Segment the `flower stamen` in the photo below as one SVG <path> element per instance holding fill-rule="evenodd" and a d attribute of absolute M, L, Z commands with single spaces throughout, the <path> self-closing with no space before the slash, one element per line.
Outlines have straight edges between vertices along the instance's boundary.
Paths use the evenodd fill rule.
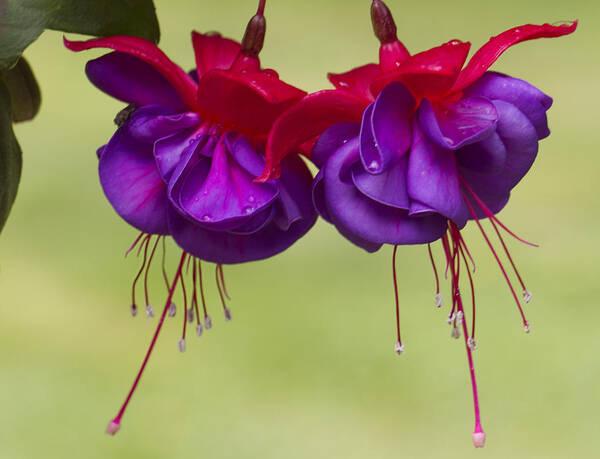
<path fill-rule="evenodd" d="M 400 320 L 399 299 L 397 278 L 396 267 L 396 259 L 398 246 L 396 244 L 394 247 L 392 259 L 392 268 L 393 280 L 395 299 L 396 323 L 397 341 L 395 345 L 394 349 L 397 355 L 404 354 L 405 348 L 401 338 L 400 325 Z"/>

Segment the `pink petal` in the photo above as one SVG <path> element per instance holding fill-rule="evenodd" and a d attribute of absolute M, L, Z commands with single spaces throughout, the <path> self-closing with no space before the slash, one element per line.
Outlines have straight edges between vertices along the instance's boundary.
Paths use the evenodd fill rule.
<path fill-rule="evenodd" d="M 140 59 L 149 64 L 163 75 L 175 89 L 189 108 L 193 110 L 197 109 L 196 93 L 197 89 L 196 84 L 186 72 L 173 62 L 155 45 L 151 42 L 142 38 L 127 36 L 113 36 L 111 37 L 101 38 L 84 41 L 70 41 L 64 38 L 64 43 L 67 48 L 77 52 L 94 48 L 107 48 L 126 53 Z"/>
<path fill-rule="evenodd" d="M 460 74 L 451 91 L 459 91 L 475 81 L 483 75 L 486 71 L 499 57 L 502 53 L 510 47 L 518 43 L 539 38 L 552 38 L 570 34 L 575 31 L 578 21 L 567 23 L 554 26 L 549 24 L 537 25 L 533 25 L 529 24 L 507 30 L 499 35 L 492 38 L 474 54 L 465 68 Z"/>
<path fill-rule="evenodd" d="M 199 80 L 207 71 L 214 69 L 229 69 L 240 51 L 241 45 L 233 40 L 224 38 L 219 34 L 202 34 L 192 31 L 192 41 L 196 59 L 196 69 Z"/>
<path fill-rule="evenodd" d="M 243 133 L 253 138 L 261 135 L 266 136 L 278 116 L 304 96 L 305 92 L 292 86 L 265 72 L 239 73 L 231 72 L 218 69 L 214 69 L 205 73 L 198 83 L 198 103 L 200 112 L 205 114 L 229 128 Z"/>
<path fill-rule="evenodd" d="M 375 64 L 368 64 L 363 66 L 353 69 L 345 73 L 339 74 L 329 73 L 328 76 L 329 81 L 338 89 L 348 91 L 359 97 L 364 98 L 369 101 L 373 101 L 374 99 L 373 95 L 371 94 L 370 87 L 372 81 L 381 71 L 379 65 Z"/>
<path fill-rule="evenodd" d="M 325 90 L 308 95 L 279 117 L 273 126 L 268 139 L 266 151 L 266 167 L 261 176 L 255 180 L 262 182 L 279 176 L 279 165 L 281 161 L 287 154 L 296 149 L 301 145 L 319 135 L 325 130 L 336 123 L 349 121 L 360 122 L 363 111 L 368 102 L 345 91 L 333 90 Z"/>

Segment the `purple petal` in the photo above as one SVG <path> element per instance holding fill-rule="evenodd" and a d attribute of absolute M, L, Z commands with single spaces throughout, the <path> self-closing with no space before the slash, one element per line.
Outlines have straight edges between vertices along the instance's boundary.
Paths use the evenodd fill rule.
<path fill-rule="evenodd" d="M 486 72 L 482 77 L 464 91 L 470 95 L 481 96 L 493 100 L 502 100 L 516 106 L 529 120 L 534 125 L 539 139 L 547 137 L 550 133 L 547 120 L 546 111 L 552 106 L 552 98 L 524 80 L 514 78 L 495 72 Z"/>
<path fill-rule="evenodd" d="M 320 168 L 324 165 L 328 158 L 340 147 L 349 140 L 358 136 L 360 132 L 360 126 L 358 123 L 346 122 L 342 122 L 334 125 L 329 128 L 322 133 L 313 147 L 310 158 L 312 162 Z"/>
<path fill-rule="evenodd" d="M 242 225 L 228 231 L 230 234 L 249 235 L 255 233 L 261 230 L 268 224 L 272 221 L 275 213 L 275 206 L 269 206 L 256 213 L 242 224 Z"/>
<path fill-rule="evenodd" d="M 407 210 L 410 205 L 406 185 L 406 173 L 408 161 L 408 157 L 405 155 L 392 164 L 382 173 L 378 175 L 373 175 L 365 171 L 361 163 L 355 164 L 352 169 L 352 179 L 355 186 L 364 194 L 368 197 L 382 204 Z"/>
<path fill-rule="evenodd" d="M 332 224 L 332 220 L 329 214 L 327 206 L 325 199 L 324 188 L 324 171 L 322 168 L 317 174 L 313 181 L 312 190 L 312 194 L 313 204 L 315 208 L 321 217 L 328 222 Z"/>
<path fill-rule="evenodd" d="M 91 82 L 102 91 L 117 99 L 127 103 L 132 103 L 139 107 L 153 104 L 157 104 L 169 107 L 177 111 L 182 111 L 187 108 L 176 91 L 164 77 L 150 65 L 135 57 L 121 52 L 112 52 L 101 57 L 90 61 L 86 64 L 86 73 Z"/>
<path fill-rule="evenodd" d="M 437 213 L 434 209 L 416 200 L 410 199 L 409 216 L 420 216 L 429 215 Z"/>
<path fill-rule="evenodd" d="M 372 126 L 374 138 L 380 157 L 379 161 L 382 165 L 381 169 L 373 172 L 378 173 L 384 171 L 388 165 L 396 161 L 407 152 L 411 144 L 412 130 L 412 120 L 416 101 L 406 87 L 401 82 L 393 82 L 384 88 L 375 102 L 372 115 Z"/>
<path fill-rule="evenodd" d="M 461 229 L 467 221 L 468 211 L 461 194 L 455 160 L 453 151 L 441 148 L 432 142 L 428 138 L 420 128 L 416 121 L 414 124 L 413 141 L 409 158 L 407 175 L 408 193 L 410 198 L 420 202 L 434 209 L 440 214 L 452 220 Z"/>
<path fill-rule="evenodd" d="M 316 217 L 316 213 L 311 200 L 311 190 L 313 178 L 308 168 L 300 157 L 292 155 L 287 157 L 282 163 L 282 172 L 278 182 L 280 194 L 276 204 L 276 211 L 274 222 L 283 230 L 288 230 L 294 222 L 303 219 L 308 219 Z"/>
<path fill-rule="evenodd" d="M 505 166 L 507 158 L 507 152 L 504 143 L 496 131 L 488 137 L 477 143 L 471 144 L 456 151 L 456 158 L 459 167 L 478 173 L 489 174 L 497 174 L 502 172 Z"/>
<path fill-rule="evenodd" d="M 99 162 L 99 169 L 100 181 L 105 194 L 117 213 L 126 221 L 143 232 L 154 234 L 169 234 L 166 216 L 168 204 L 166 193 L 166 187 L 157 170 L 152 153 L 152 147 L 136 141 L 128 135 L 126 127 L 119 128 L 105 148 Z"/>
<path fill-rule="evenodd" d="M 483 139 L 493 132 L 497 123 L 498 115 L 492 102 L 481 97 L 469 97 L 454 103 L 449 103 L 435 108 L 427 99 L 423 100 L 418 110 L 417 116 L 421 128 L 438 147 L 454 150 Z"/>
<path fill-rule="evenodd" d="M 174 239 L 183 250 L 203 260 L 216 263 L 229 264 L 240 263 L 268 258 L 283 251 L 289 247 L 307 232 L 315 224 L 316 216 L 294 222 L 288 231 L 283 231 L 272 221 L 257 232 L 247 235 L 235 234 L 231 232 L 207 230 L 187 220 L 172 209 L 169 213 L 169 226 Z"/>
<path fill-rule="evenodd" d="M 278 197 L 278 189 L 273 183 L 254 183 L 253 176 L 239 166 L 228 153 L 225 143 L 220 141 L 215 148 L 210 170 L 207 176 L 203 178 L 204 170 L 192 169 L 183 180 L 180 195 L 180 202 L 182 207 L 188 215 L 206 227 L 214 229 L 232 229 L 240 225 L 244 221 L 273 202 Z"/>
<path fill-rule="evenodd" d="M 131 116 L 128 125 L 128 129 L 131 135 L 138 140 L 144 142 L 152 143 L 163 137 L 171 135 L 178 131 L 194 127 L 199 126 L 201 120 L 198 114 L 191 112 L 175 113 L 166 107 L 158 106 L 147 106 L 136 110 Z"/>
<path fill-rule="evenodd" d="M 363 114 L 359 139 L 359 147 L 360 159 L 362 162 L 364 168 L 371 173 L 379 173 L 384 169 L 383 160 L 377 147 L 374 136 L 372 126 L 372 115 L 374 104 L 373 102 L 365 110 Z"/>
<path fill-rule="evenodd" d="M 351 170 L 355 164 L 359 162 L 359 142 L 357 138 L 343 146 L 329 159 L 324 168 L 324 181 L 325 199 L 328 210 L 334 224 L 342 234 L 367 241 L 373 244 L 416 244 L 430 242 L 437 239 L 446 231 L 446 219 L 439 215 L 423 217 L 409 217 L 407 211 L 381 204 L 367 197 L 355 187 L 351 177 Z"/>
<path fill-rule="evenodd" d="M 265 165 L 265 160 L 251 145 L 247 138 L 243 135 L 232 132 L 225 135 L 225 142 L 228 150 L 237 163 L 251 175 L 254 177 L 258 177 L 263 172 Z"/>
<path fill-rule="evenodd" d="M 158 140 L 154 143 L 154 155 L 158 170 L 161 176 L 167 184 L 170 180 L 172 175 L 177 166 L 190 150 L 195 150 L 202 147 L 207 141 L 207 136 L 203 134 L 198 133 L 196 129 L 188 129 Z"/>
<path fill-rule="evenodd" d="M 499 210 L 505 204 L 511 189 L 519 182 L 528 171 L 536 158 L 538 148 L 537 133 L 535 128 L 524 114 L 515 105 L 498 100 L 494 102 L 500 116 L 497 133 L 505 147 L 507 154 L 505 165 L 501 172 L 492 174 L 480 173 L 461 167 L 460 173 L 463 179 L 488 206 Z"/>

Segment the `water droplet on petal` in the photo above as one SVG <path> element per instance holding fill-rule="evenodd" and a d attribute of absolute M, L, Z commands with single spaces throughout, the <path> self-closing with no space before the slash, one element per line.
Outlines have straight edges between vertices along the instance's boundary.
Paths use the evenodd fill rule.
<path fill-rule="evenodd" d="M 231 311 L 228 307 L 224 308 L 224 314 L 225 320 L 229 322 L 230 321 L 232 320 L 232 316 Z"/>
<path fill-rule="evenodd" d="M 523 299 L 525 303 L 527 303 L 531 302 L 532 298 L 532 294 L 529 290 L 525 289 L 524 291 L 523 289 Z"/>
<path fill-rule="evenodd" d="M 203 221 L 208 222 L 212 220 L 212 217 L 210 215 L 206 214 L 207 215 L 203 215 L 201 219 Z"/>
<path fill-rule="evenodd" d="M 453 327 L 451 333 L 451 337 L 455 339 L 459 339 L 461 335 L 460 330 L 457 328 L 459 327 Z"/>
<path fill-rule="evenodd" d="M 246 214 L 250 214 L 254 212 L 254 207 L 252 206 L 246 206 L 243 208 L 243 212 Z"/>
<path fill-rule="evenodd" d="M 252 203 L 255 202 L 256 198 L 255 200 L 255 196 L 251 195 L 248 197 L 248 201 Z"/>
<path fill-rule="evenodd" d="M 149 304 L 148 304 L 145 309 L 146 315 L 149 318 L 153 318 L 154 316 L 154 312 L 153 307 Z"/>
<path fill-rule="evenodd" d="M 203 328 L 202 324 L 198 323 L 196 326 L 196 333 L 198 337 L 201 337 L 203 333 Z"/>
<path fill-rule="evenodd" d="M 443 297 L 441 293 L 437 293 L 435 297 L 435 306 L 439 308 L 440 307 L 442 306 L 443 301 Z"/>
<path fill-rule="evenodd" d="M 211 317 L 207 315 L 204 319 L 204 328 L 206 328 L 208 330 L 212 328 L 212 322 Z"/>
<path fill-rule="evenodd" d="M 194 320 L 194 312 L 193 308 L 190 308 L 187 312 L 187 319 L 189 323 L 193 322 Z"/>
<path fill-rule="evenodd" d="M 398 355 L 404 354 L 405 350 L 404 344 L 399 341 L 395 344 L 394 348 L 394 352 Z"/>
<path fill-rule="evenodd" d="M 169 317 L 174 317 L 176 314 L 176 306 L 174 302 L 171 302 L 169 306 L 169 308 L 168 313 Z"/>
<path fill-rule="evenodd" d="M 137 314 L 138 308 L 136 304 L 132 304 L 130 310 L 132 318 L 133 316 L 134 318 Z"/>
<path fill-rule="evenodd" d="M 376 160 L 374 160 L 370 162 L 367 168 L 370 172 L 378 171 L 380 167 L 380 163 Z"/>
<path fill-rule="evenodd" d="M 178 348 L 181 353 L 185 352 L 186 348 L 186 342 L 184 338 L 179 338 L 178 341 Z"/>

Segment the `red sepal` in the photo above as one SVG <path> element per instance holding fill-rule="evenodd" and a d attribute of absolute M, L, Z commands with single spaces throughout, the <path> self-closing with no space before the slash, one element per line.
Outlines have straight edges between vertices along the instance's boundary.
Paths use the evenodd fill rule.
<path fill-rule="evenodd" d="M 127 36 L 113 36 L 111 37 L 101 38 L 84 41 L 70 41 L 64 38 L 64 43 L 67 48 L 77 52 L 94 48 L 108 48 L 134 56 L 149 64 L 164 76 L 174 88 L 181 97 L 185 104 L 192 110 L 197 110 L 198 106 L 196 98 L 197 96 L 197 87 L 194 81 L 186 72 L 173 62 L 155 45 L 151 42 L 142 38 Z"/>
<path fill-rule="evenodd" d="M 372 81 L 381 71 L 379 65 L 375 64 L 368 64 L 341 74 L 328 73 L 328 80 L 338 89 L 348 91 L 359 97 L 372 102 L 374 98 L 370 91 L 370 85 Z"/>
<path fill-rule="evenodd" d="M 406 85 L 416 99 L 427 98 L 431 100 L 437 100 L 449 91 L 456 80 L 469 52 L 470 43 L 453 40 L 438 47 L 413 55 L 400 64 L 396 71 L 389 71 L 382 74 L 374 80 L 371 86 L 371 91 L 375 97 L 390 83 L 394 81 L 399 81 Z"/>
<path fill-rule="evenodd" d="M 279 164 L 286 154 L 298 149 L 307 147 L 307 142 L 311 141 L 329 127 L 339 122 L 349 121 L 360 122 L 362 114 L 368 102 L 346 91 L 334 90 L 325 90 L 308 95 L 280 116 L 276 121 L 269 135 L 266 151 L 266 166 L 262 175 L 255 180 L 263 183 L 280 175 Z"/>
<path fill-rule="evenodd" d="M 208 70 L 215 69 L 229 69 L 239 53 L 241 49 L 241 45 L 235 41 L 222 37 L 219 33 L 203 34 L 193 31 L 192 34 L 192 42 L 195 54 L 197 75 L 199 80 Z"/>
<path fill-rule="evenodd" d="M 199 111 L 215 121 L 222 123 L 228 128 L 245 134 L 253 138 L 264 136 L 268 133 L 276 118 L 305 95 L 305 92 L 281 81 L 270 72 L 237 73 L 224 70 L 215 69 L 207 71 L 200 80 L 198 86 L 198 99 Z"/>
<path fill-rule="evenodd" d="M 554 26 L 549 24 L 537 25 L 528 24 L 510 29 L 497 36 L 493 37 L 475 53 L 459 76 L 451 90 L 453 91 L 459 91 L 480 78 L 505 50 L 514 45 L 521 42 L 541 38 L 551 38 L 571 34 L 577 27 L 578 21 Z"/>

